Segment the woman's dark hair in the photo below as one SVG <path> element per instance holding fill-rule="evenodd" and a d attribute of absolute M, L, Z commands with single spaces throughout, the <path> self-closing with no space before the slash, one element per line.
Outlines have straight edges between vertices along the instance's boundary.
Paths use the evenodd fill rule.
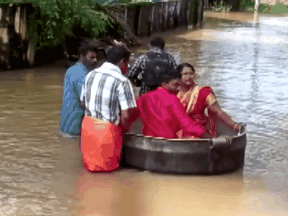
<path fill-rule="evenodd" d="M 150 45 L 154 47 L 157 47 L 163 50 L 165 45 L 165 44 L 164 40 L 160 37 L 156 37 L 154 38 L 150 41 Z"/>
<path fill-rule="evenodd" d="M 182 71 L 184 67 L 188 67 L 191 68 L 194 73 L 195 73 L 195 69 L 194 68 L 191 64 L 187 63 L 183 63 L 177 67 L 178 72 L 181 73 L 181 71 Z"/>
<path fill-rule="evenodd" d="M 120 62 L 123 58 L 125 60 L 123 61 L 128 61 L 130 56 L 130 53 L 125 47 L 121 46 L 113 46 L 108 52 L 105 59 L 107 60 L 105 61 L 112 63 L 112 64 L 116 64 Z"/>
<path fill-rule="evenodd" d="M 95 45 L 94 45 L 90 42 L 86 40 L 83 40 L 80 45 L 79 50 L 78 48 L 79 55 L 83 54 L 81 55 L 86 56 L 89 51 L 97 52 L 97 49 Z"/>

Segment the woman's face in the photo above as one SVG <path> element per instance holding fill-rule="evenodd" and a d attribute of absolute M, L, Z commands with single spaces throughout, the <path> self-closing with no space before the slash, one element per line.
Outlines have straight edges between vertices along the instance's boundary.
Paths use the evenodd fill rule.
<path fill-rule="evenodd" d="M 189 86 L 193 84 L 194 84 L 195 74 L 195 72 L 189 67 L 184 67 L 181 72 L 182 77 L 182 81 L 185 85 Z"/>

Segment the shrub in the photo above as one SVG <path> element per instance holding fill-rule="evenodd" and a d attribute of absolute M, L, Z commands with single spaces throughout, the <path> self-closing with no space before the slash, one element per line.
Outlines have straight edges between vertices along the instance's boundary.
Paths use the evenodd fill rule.
<path fill-rule="evenodd" d="M 217 12 L 229 12 L 232 7 L 232 6 L 229 5 L 223 2 L 215 2 L 212 4 L 210 4 L 210 9 L 211 9 Z"/>

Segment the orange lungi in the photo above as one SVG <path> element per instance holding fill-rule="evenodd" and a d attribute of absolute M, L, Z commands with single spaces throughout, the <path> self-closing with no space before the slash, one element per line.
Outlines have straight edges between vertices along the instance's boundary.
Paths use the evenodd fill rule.
<path fill-rule="evenodd" d="M 82 122 L 80 143 L 80 147 L 83 157 L 83 162 L 85 167 L 90 171 L 110 171 L 118 169 L 121 155 L 122 145 L 122 135 L 120 127 L 112 124 L 112 123 L 104 121 L 91 117 L 85 116 Z"/>

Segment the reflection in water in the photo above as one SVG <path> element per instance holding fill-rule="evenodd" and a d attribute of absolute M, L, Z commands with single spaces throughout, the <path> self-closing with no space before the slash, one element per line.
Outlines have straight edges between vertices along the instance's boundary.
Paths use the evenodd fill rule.
<path fill-rule="evenodd" d="M 27 88 L 31 87 L 34 83 L 34 74 L 32 73 L 27 73 L 25 76 L 26 84 Z"/>
<path fill-rule="evenodd" d="M 257 11 L 254 11 L 254 22 L 257 22 L 255 23 L 259 22 L 259 15 Z"/>
<path fill-rule="evenodd" d="M 187 215 L 192 211 L 199 214 L 206 213 L 212 213 L 212 215 L 217 215 L 217 213 L 236 212 L 242 201 L 241 197 L 243 185 L 242 176 L 236 174 L 231 178 L 216 177 L 212 179 L 207 177 L 176 176 L 155 174 L 147 172 L 141 172 L 130 170 L 120 171 L 116 173 L 102 174 L 95 175 L 83 170 L 76 181 L 75 192 L 74 196 L 80 200 L 73 211 L 77 215 L 140 215 L 175 215 L 179 213 Z"/>
<path fill-rule="evenodd" d="M 147 206 L 147 213 L 142 215 L 176 215 L 180 213 L 188 216 L 192 212 L 198 215 L 216 215 L 220 212 L 224 213 L 233 211 L 240 203 L 239 199 L 242 191 L 243 185 L 241 177 L 239 178 L 235 175 L 233 180 L 229 179 L 218 178 L 216 177 L 212 179 L 208 177 L 200 177 L 194 178 L 181 176 L 183 177 L 172 178 L 167 176 L 156 176 L 152 175 L 151 177 L 146 179 L 147 188 L 142 192 L 142 197 Z M 229 194 L 230 201 L 227 199 Z M 192 180 L 194 184 L 190 184 Z"/>
<path fill-rule="evenodd" d="M 140 171 L 133 169 L 125 169 L 111 173 L 89 173 L 82 167 L 81 154 L 79 150 L 79 140 L 60 139 L 57 135 L 62 95 L 62 86 L 65 62 L 58 62 L 49 66 L 0 73 L 0 154 L 1 158 L 0 169 L 0 215 L 53 215 L 57 216 L 62 215 L 146 216 L 173 215 L 255 215 L 288 215 L 287 191 L 288 187 L 287 154 L 288 124 L 287 120 L 288 110 L 287 49 L 288 17 L 260 17 L 257 25 L 253 24 L 253 14 L 231 13 L 221 14 L 222 18 L 232 17 L 235 21 L 206 18 L 204 29 L 192 31 L 179 30 L 172 36 L 167 33 L 163 35 L 167 42 L 167 50 L 175 54 L 179 62 L 189 62 L 194 65 L 198 74 L 198 84 L 211 86 L 216 94 L 220 104 L 234 119 L 248 123 L 248 142 L 245 158 L 245 166 L 243 171 L 219 176 L 194 176 L 168 175 Z M 146 47 L 131 49 L 138 54 L 146 52 Z M 236 21 L 243 19 L 246 23 Z"/>
<path fill-rule="evenodd" d="M 135 203 L 135 198 L 137 194 L 137 186 L 133 185 L 132 181 L 128 178 L 129 172 L 123 176 L 121 173 L 105 173 L 94 175 L 84 170 L 80 173 L 80 177 L 76 180 L 76 184 L 74 188 L 75 192 L 74 196 L 79 200 L 74 210 L 76 215 L 103 215 L 107 216 L 128 215 L 137 215 L 137 211 L 135 211 L 136 204 Z"/>

